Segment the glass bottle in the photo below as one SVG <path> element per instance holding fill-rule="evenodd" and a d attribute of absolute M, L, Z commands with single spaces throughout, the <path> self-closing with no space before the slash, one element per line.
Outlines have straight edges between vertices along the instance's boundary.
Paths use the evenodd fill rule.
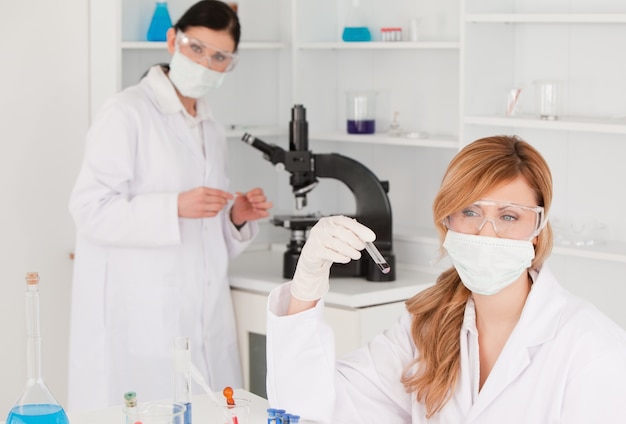
<path fill-rule="evenodd" d="M 190 338 L 181 336 L 174 339 L 173 365 L 174 379 L 174 401 L 185 405 L 184 424 L 191 424 L 192 418 L 191 391 L 191 355 Z"/>
<path fill-rule="evenodd" d="M 6 424 L 69 424 L 68 418 L 64 410 L 55 398 L 43 380 L 41 372 L 41 345 L 39 303 L 39 275 L 35 272 L 26 274 L 27 289 L 26 294 L 27 353 L 27 376 L 26 387 L 7 417 Z"/>
<path fill-rule="evenodd" d="M 147 35 L 147 41 L 166 41 L 166 34 L 169 28 L 172 27 L 172 23 L 168 9 L 167 2 L 163 1 L 157 1 L 155 10 L 151 20 Z"/>

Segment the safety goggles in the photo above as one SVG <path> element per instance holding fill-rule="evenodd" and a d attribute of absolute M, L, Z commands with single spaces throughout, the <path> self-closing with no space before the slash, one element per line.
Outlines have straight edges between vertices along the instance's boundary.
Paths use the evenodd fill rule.
<path fill-rule="evenodd" d="M 188 36 L 182 32 L 176 33 L 176 49 L 190 59 L 199 64 L 205 63 L 211 69 L 218 72 L 229 72 L 233 70 L 238 62 L 239 56 L 235 53 L 227 52 L 205 43 L 195 38 Z"/>
<path fill-rule="evenodd" d="M 478 200 L 472 204 L 446 217 L 443 223 L 449 229 L 456 232 L 468 234 L 478 234 L 489 220 L 494 230 L 498 237 L 521 240 L 529 240 L 538 235 L 545 224 L 544 208 L 540 206 L 526 206 L 512 203 L 487 200 Z"/>

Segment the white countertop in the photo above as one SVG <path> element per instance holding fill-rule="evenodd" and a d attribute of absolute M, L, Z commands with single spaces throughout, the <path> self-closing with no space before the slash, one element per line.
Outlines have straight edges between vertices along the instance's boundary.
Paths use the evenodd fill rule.
<path fill-rule="evenodd" d="M 349 308 L 363 308 L 383 304 L 403 301 L 435 283 L 437 273 L 430 272 L 406 265 L 397 263 L 396 280 L 392 282 L 371 282 L 363 278 L 331 278 L 330 291 L 324 298 L 327 305 Z M 282 276 L 284 246 L 268 245 L 266 246 L 254 246 L 230 262 L 230 284 L 232 288 L 253 292 L 266 295 L 277 286 L 286 281 Z"/>
<path fill-rule="evenodd" d="M 86 411 L 68 412 L 68 419 L 71 424 L 122 424 L 126 423 L 122 405 L 119 406 L 90 411 Z M 218 422 L 217 418 L 222 416 L 222 411 L 218 409 L 214 401 L 207 395 L 198 395 L 192 397 L 192 423 L 211 424 Z M 262 424 L 266 422 L 267 418 L 267 408 L 270 406 L 267 400 L 243 389 L 236 389 L 233 396 L 250 400 L 250 424 Z M 216 394 L 221 397 L 221 392 Z"/>

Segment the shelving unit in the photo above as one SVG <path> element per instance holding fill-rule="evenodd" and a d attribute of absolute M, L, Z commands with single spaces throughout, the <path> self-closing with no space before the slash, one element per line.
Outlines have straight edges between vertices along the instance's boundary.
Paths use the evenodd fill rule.
<path fill-rule="evenodd" d="M 351 42 L 349 43 L 341 41 L 342 42 L 306 42 L 296 43 L 294 47 L 298 50 L 387 50 L 415 50 L 424 49 L 443 50 L 447 49 L 456 50 L 460 47 L 460 42 L 447 42 L 443 41 L 439 42 L 435 41 L 427 42 L 378 42 L 374 41 L 370 42 Z"/>
<path fill-rule="evenodd" d="M 621 56 L 621 44 L 616 41 L 626 36 L 626 6 L 618 0 L 599 2 L 563 2 L 557 5 L 531 0 L 510 0 L 498 2 L 462 0 L 462 70 L 461 141 L 464 145 L 477 138 L 499 132 L 518 134 L 539 148 L 551 166 L 555 183 L 555 194 L 552 215 L 578 226 L 594 220 L 607 224 L 612 240 L 602 240 L 596 245 L 582 247 L 555 245 L 554 253 L 562 258 L 561 263 L 570 268 L 573 280 L 580 259 L 594 261 L 601 270 L 603 263 L 626 264 L 626 231 L 621 212 L 626 202 L 619 193 L 626 178 L 626 172 L 617 157 L 626 156 L 626 103 L 621 100 L 621 94 L 626 88 L 623 78 L 626 68 Z M 556 121 L 541 120 L 534 109 L 534 94 L 530 82 L 545 78 L 560 79 L 564 85 L 564 111 Z M 505 117 L 506 90 L 523 86 L 522 94 L 525 98 L 521 114 Z"/>
<path fill-rule="evenodd" d="M 626 157 L 626 84 L 622 43 L 626 36 L 626 5 L 621 0 L 544 2 L 540 0 L 455 0 L 437 1 L 391 0 L 387 2 L 363 0 L 374 42 L 347 43 L 340 40 L 350 0 L 239 0 L 244 38 L 239 46 L 243 62 L 214 97 L 229 138 L 239 138 L 246 132 L 286 144 L 290 106 L 300 103 L 306 107 L 312 151 L 329 148 L 364 162 L 382 179 L 390 181 L 395 228 L 431 225 L 431 202 L 448 161 L 460 147 L 481 136 L 504 132 L 519 134 L 537 146 L 550 163 L 555 181 L 554 215 L 575 221 L 600 220 L 608 226 L 615 240 L 587 248 L 555 246 L 555 253 L 565 258 L 626 263 L 626 228 L 621 216 L 626 202 L 619 196 L 626 174 L 621 158 Z M 165 44 L 141 41 L 154 4 L 132 0 L 116 0 L 92 6 L 92 50 L 100 52 L 92 60 L 92 110 L 146 67 L 166 55 Z M 350 135 L 345 132 L 345 91 L 365 88 L 377 91 L 376 135 Z M 546 77 L 563 79 L 566 85 L 564 114 L 555 121 L 540 120 L 534 112 L 532 81 Z M 407 29 L 410 16 L 422 15 L 420 41 L 378 42 L 378 28 L 393 25 Z M 505 117 L 506 91 L 522 86 L 521 114 Z M 274 194 L 281 209 L 290 210 L 292 200 L 285 178 L 276 177 Z M 426 138 L 390 137 L 385 132 L 397 110 L 401 127 L 406 131 L 429 134 Z M 170 0 L 172 20 L 192 3 L 186 0 Z M 243 174 L 252 167 L 266 167 L 255 152 L 249 152 L 254 163 L 245 163 Z M 330 200 L 334 209 L 344 209 L 343 200 Z M 587 172 L 589 162 L 602 172 Z M 257 19 L 261 7 L 267 22 Z M 414 239 L 408 232 L 403 238 L 409 242 Z M 323 201 L 343 196 L 322 196 Z"/>

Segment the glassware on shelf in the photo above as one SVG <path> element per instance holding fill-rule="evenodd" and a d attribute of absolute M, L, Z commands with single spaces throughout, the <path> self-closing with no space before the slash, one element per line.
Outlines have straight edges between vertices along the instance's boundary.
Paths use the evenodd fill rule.
<path fill-rule="evenodd" d="M 608 240 L 609 236 L 608 228 L 606 224 L 597 220 L 593 220 L 582 222 L 570 222 L 555 217 L 550 219 L 551 224 L 553 228 L 555 243 L 564 246 L 586 247 L 605 244 Z"/>
<path fill-rule="evenodd" d="M 157 1 L 147 34 L 147 41 L 166 41 L 166 34 L 168 29 L 172 27 L 172 23 L 168 9 L 167 2 L 163 1 Z"/>
<path fill-rule="evenodd" d="M 69 424 L 68 418 L 63 408 L 54 397 L 42 378 L 41 367 L 42 363 L 39 306 L 39 275 L 35 272 L 25 274 L 27 287 L 26 296 L 27 351 L 27 377 L 25 389 L 9 413 L 5 424 Z"/>
<path fill-rule="evenodd" d="M 561 112 L 562 93 L 560 82 L 555 80 L 538 80 L 534 82 L 537 111 L 541 119 L 548 120 L 557 120 Z"/>
<path fill-rule="evenodd" d="M 342 36 L 342 40 L 346 42 L 366 42 L 371 41 L 371 34 L 369 29 L 366 25 L 364 16 L 358 0 L 352 0 L 352 5 L 348 13 Z"/>
<path fill-rule="evenodd" d="M 347 132 L 350 134 L 371 134 L 375 133 L 375 109 L 376 93 L 372 91 L 352 91 L 347 93 Z"/>
<path fill-rule="evenodd" d="M 399 112 L 395 111 L 394 114 L 393 120 L 388 130 L 388 135 L 395 137 L 400 137 L 405 135 L 405 133 L 401 128 L 398 119 Z"/>

